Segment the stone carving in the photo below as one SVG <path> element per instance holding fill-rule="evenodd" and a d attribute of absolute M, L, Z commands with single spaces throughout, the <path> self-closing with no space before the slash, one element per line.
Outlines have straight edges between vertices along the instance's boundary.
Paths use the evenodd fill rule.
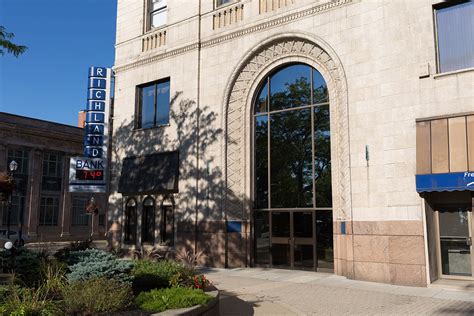
<path fill-rule="evenodd" d="M 245 108 L 252 106 L 248 104 L 250 89 L 261 73 L 267 71 L 275 61 L 286 57 L 295 60 L 299 57 L 304 57 L 320 65 L 317 69 L 326 74 L 328 87 L 330 91 L 332 112 L 334 125 L 332 129 L 333 140 L 336 144 L 336 152 L 332 152 L 333 162 L 333 183 L 334 197 L 334 219 L 351 219 L 351 213 L 349 155 L 347 89 L 344 71 L 335 54 L 306 38 L 300 38 L 288 35 L 274 39 L 254 50 L 238 67 L 226 90 L 226 144 L 224 149 L 226 186 L 225 208 L 228 218 L 247 218 L 245 195 L 245 182 L 250 183 L 251 179 L 245 179 L 245 160 L 251 157 L 245 157 L 245 137 L 249 137 L 245 125 L 245 113 L 249 113 Z"/>

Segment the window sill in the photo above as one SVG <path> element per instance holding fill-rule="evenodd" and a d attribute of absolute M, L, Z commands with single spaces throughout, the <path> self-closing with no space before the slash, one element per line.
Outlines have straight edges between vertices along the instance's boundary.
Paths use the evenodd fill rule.
<path fill-rule="evenodd" d="M 145 128 L 136 128 L 132 131 L 136 132 L 140 132 L 150 130 L 158 129 L 171 126 L 171 124 L 167 123 L 169 124 L 164 124 L 151 127 Z"/>
<path fill-rule="evenodd" d="M 474 72 L 474 67 L 470 68 L 469 68 L 458 70 L 447 72 L 434 74 L 433 77 L 435 79 L 447 76 L 461 74 L 461 73 L 470 72 Z"/>
<path fill-rule="evenodd" d="M 166 24 L 156 27 L 153 27 L 147 30 L 143 35 L 151 34 L 152 33 L 156 31 L 164 30 L 168 25 Z"/>

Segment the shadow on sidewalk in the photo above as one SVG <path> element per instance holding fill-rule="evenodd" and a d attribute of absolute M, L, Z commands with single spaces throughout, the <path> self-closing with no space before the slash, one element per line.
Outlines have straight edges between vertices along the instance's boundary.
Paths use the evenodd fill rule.
<path fill-rule="evenodd" d="M 219 305 L 220 303 L 220 315 L 254 315 L 254 307 L 258 306 L 259 300 L 246 301 L 238 297 L 240 295 L 238 294 L 226 291 L 221 291 Z"/>

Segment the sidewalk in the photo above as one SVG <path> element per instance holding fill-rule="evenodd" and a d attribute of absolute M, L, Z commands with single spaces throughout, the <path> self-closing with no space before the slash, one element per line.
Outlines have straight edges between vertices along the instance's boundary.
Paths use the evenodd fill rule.
<path fill-rule="evenodd" d="M 457 291 L 440 287 L 424 288 L 408 287 L 352 280 L 332 274 L 274 269 L 249 268 L 245 269 L 207 269 L 203 272 L 222 291 L 221 298 L 221 315 L 372 315 L 474 315 L 474 291 Z"/>

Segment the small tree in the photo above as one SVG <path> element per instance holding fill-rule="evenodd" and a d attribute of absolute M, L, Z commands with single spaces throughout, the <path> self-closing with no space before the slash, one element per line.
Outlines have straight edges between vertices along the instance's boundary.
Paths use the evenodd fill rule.
<path fill-rule="evenodd" d="M 11 42 L 10 40 L 14 38 L 14 33 L 8 32 L 6 30 L 4 26 L 0 26 L 0 55 L 4 55 L 6 49 L 7 53 L 9 53 L 13 54 L 16 58 L 17 57 L 22 54 L 26 51 L 27 47 L 22 45 L 17 45 Z"/>

